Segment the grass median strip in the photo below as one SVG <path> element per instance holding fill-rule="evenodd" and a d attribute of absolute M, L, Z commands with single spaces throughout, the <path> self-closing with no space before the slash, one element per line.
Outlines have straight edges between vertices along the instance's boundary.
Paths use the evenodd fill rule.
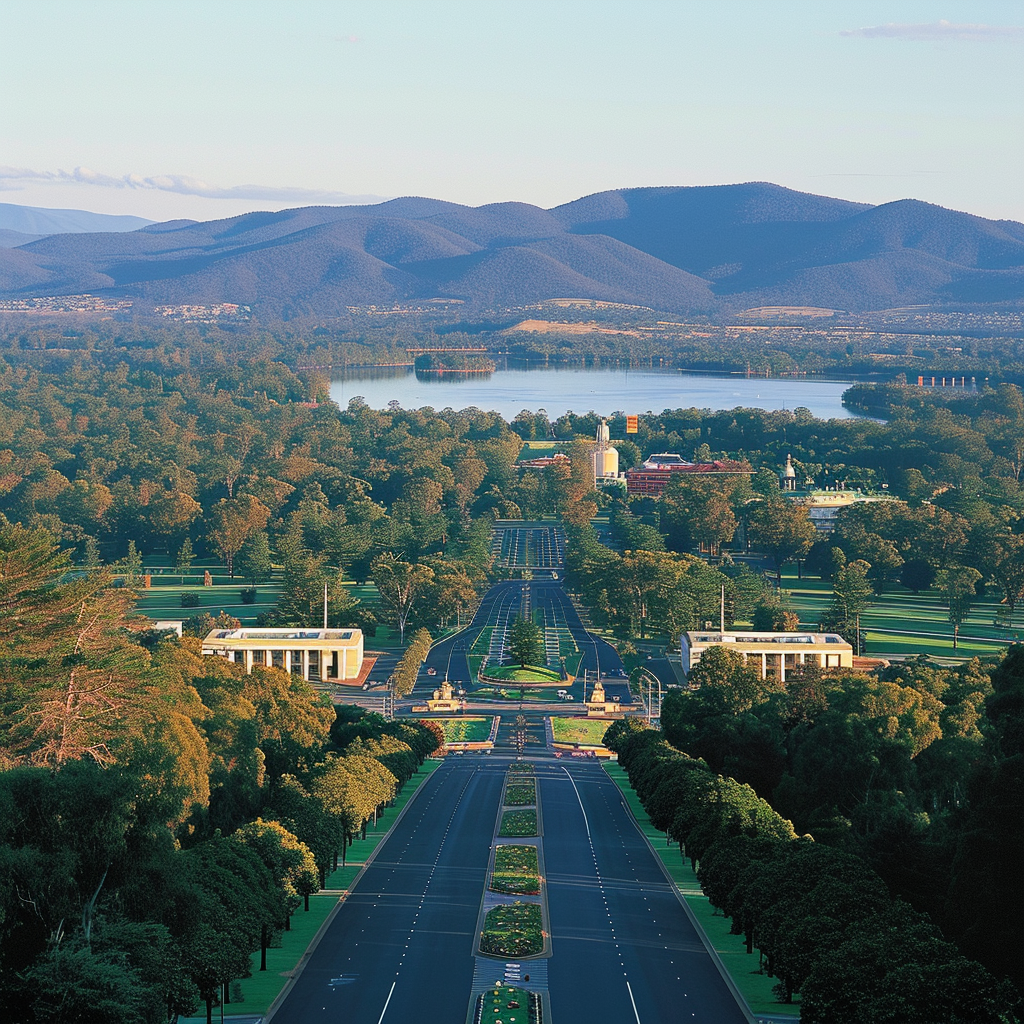
<path fill-rule="evenodd" d="M 258 1015 L 264 1013 L 278 996 L 321 926 L 338 902 L 340 894 L 348 889 L 356 876 L 393 826 L 398 816 L 433 770 L 441 764 L 441 760 L 427 760 L 403 788 L 392 807 L 379 817 L 376 826 L 368 825 L 365 840 L 358 837 L 348 849 L 346 865 L 328 876 L 324 892 L 310 897 L 309 913 L 299 910 L 291 918 L 291 930 L 280 933 L 280 946 L 267 949 L 267 971 L 259 972 L 260 955 L 258 951 L 251 956 L 251 977 L 232 982 L 230 987 L 232 1002 L 224 1006 L 226 1014 Z M 180 1024 L 205 1024 L 205 1014 L 191 1018 L 179 1018 Z"/>
<path fill-rule="evenodd" d="M 506 806 L 527 806 L 536 804 L 536 789 L 533 781 L 524 781 L 522 782 L 509 783 L 506 787 L 504 802 Z"/>
<path fill-rule="evenodd" d="M 483 742 L 489 739 L 493 718 L 473 716 L 448 719 L 434 718 L 421 718 L 420 721 L 436 723 L 444 731 L 445 741 L 449 743 L 462 742 Z"/>
<path fill-rule="evenodd" d="M 615 763 L 607 763 L 603 767 L 620 789 L 638 824 L 671 876 L 735 983 L 755 1015 L 768 1014 L 797 1016 L 799 1012 L 799 996 L 794 997 L 794 1004 L 782 1004 L 774 998 L 773 988 L 778 980 L 761 973 L 758 955 L 747 953 L 743 935 L 731 935 L 731 921 L 714 909 L 702 891 L 699 881 L 676 845 L 666 845 L 666 834 L 654 828 L 630 784 L 626 772 Z"/>
<path fill-rule="evenodd" d="M 480 947 L 482 952 L 493 955 L 516 957 L 536 955 L 543 951 L 544 942 L 541 907 L 537 904 L 516 902 L 495 906 L 487 913 Z"/>
<path fill-rule="evenodd" d="M 540 892 L 540 882 L 537 850 L 535 846 L 522 844 L 505 844 L 496 846 L 495 856 L 490 885 L 492 891 L 510 894 L 534 895 Z"/>
<path fill-rule="evenodd" d="M 537 835 L 537 815 L 535 810 L 513 810 L 503 812 L 499 833 L 500 837 L 531 837 Z"/>

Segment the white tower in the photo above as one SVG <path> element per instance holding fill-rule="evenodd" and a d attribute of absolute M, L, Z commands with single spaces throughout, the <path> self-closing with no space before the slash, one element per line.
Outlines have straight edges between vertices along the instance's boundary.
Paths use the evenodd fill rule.
<path fill-rule="evenodd" d="M 614 478 L 618 476 L 618 453 L 616 449 L 610 446 L 610 432 L 606 420 L 602 419 L 599 424 L 596 434 L 596 449 L 594 457 L 595 478 Z"/>

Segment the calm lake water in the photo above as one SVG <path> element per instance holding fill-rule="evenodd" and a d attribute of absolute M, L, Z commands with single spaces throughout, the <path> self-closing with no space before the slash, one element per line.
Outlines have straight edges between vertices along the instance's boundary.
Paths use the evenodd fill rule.
<path fill-rule="evenodd" d="M 344 410 L 352 398 L 360 395 L 372 409 L 385 409 L 392 400 L 407 408 L 460 409 L 473 406 L 498 413 L 508 421 L 524 410 L 544 410 L 552 420 L 570 410 L 580 415 L 592 411 L 605 416 L 617 411 L 640 414 L 682 408 L 721 410 L 743 407 L 775 410 L 805 407 L 819 418 L 851 418 L 854 414 L 843 408 L 840 398 L 851 382 L 789 378 L 744 378 L 682 373 L 678 371 L 574 368 L 498 369 L 493 374 L 431 380 L 419 380 L 411 368 L 350 370 L 331 381 L 331 398 Z"/>

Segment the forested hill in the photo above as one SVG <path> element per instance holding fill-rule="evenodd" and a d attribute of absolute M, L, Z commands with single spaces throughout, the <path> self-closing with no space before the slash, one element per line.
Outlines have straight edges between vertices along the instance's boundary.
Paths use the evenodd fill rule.
<path fill-rule="evenodd" d="M 599 193 L 550 210 L 518 202 L 473 207 L 423 198 L 401 198 L 372 206 L 312 207 L 205 222 L 176 221 L 127 232 L 57 234 L 0 250 L 0 297 L 91 293 L 133 296 L 159 303 L 244 303 L 263 317 L 338 316 L 348 306 L 446 298 L 462 299 L 473 309 L 516 306 L 559 297 L 590 298 L 675 312 L 716 313 L 762 305 L 816 306 L 856 311 L 919 304 L 964 304 L 1024 301 L 1024 223 L 988 220 L 913 200 L 871 206 L 797 192 L 765 182 L 738 185 L 628 189 Z"/>

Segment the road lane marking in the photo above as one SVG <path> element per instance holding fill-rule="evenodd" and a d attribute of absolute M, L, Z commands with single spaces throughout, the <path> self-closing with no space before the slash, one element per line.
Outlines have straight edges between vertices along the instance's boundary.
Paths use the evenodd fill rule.
<path fill-rule="evenodd" d="M 636 1018 L 637 1024 L 641 1024 L 640 1018 L 637 1009 L 630 984 L 629 984 L 628 979 L 626 983 L 634 1013 Z"/>
<path fill-rule="evenodd" d="M 574 789 L 584 818 L 588 839 L 591 838 L 588 819 L 582 803 L 582 800 L 575 782 L 567 769 L 563 767 L 562 769 L 568 777 Z M 594 853 L 596 863 L 596 852 L 595 855 Z"/>
<path fill-rule="evenodd" d="M 381 1024 L 383 1020 L 385 1015 L 392 996 L 397 983 L 398 982 L 393 982 L 392 986 L 379 1019 L 377 1024 Z"/>

